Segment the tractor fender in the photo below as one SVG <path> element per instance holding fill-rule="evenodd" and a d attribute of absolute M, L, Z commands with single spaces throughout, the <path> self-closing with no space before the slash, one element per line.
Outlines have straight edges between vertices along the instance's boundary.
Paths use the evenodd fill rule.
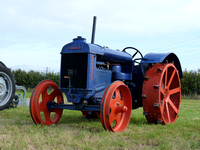
<path fill-rule="evenodd" d="M 178 70 L 180 79 L 183 77 L 181 65 L 179 60 L 177 56 L 173 53 L 149 53 L 145 55 L 140 63 L 141 69 L 144 76 L 145 74 L 149 64 L 160 63 L 169 62 L 170 64 L 170 62 L 174 63 L 174 64 L 177 69 Z"/>

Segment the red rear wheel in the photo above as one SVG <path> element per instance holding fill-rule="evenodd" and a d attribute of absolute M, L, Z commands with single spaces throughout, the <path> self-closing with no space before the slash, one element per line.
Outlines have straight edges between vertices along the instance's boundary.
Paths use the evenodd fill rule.
<path fill-rule="evenodd" d="M 53 109 L 53 112 L 50 111 L 47 106 L 47 103 L 51 101 L 55 101 L 57 103 L 63 103 L 63 96 L 61 92 L 58 88 L 58 85 L 54 82 L 50 80 L 45 80 L 41 82 L 37 85 L 37 86 L 33 91 L 31 96 L 30 103 L 29 107 L 31 116 L 35 124 L 42 124 L 40 123 L 47 125 L 56 124 L 59 120 L 62 115 L 63 110 L 61 109 Z"/>
<path fill-rule="evenodd" d="M 171 63 L 167 64 L 155 64 L 147 70 L 143 84 L 143 92 L 142 97 L 144 113 L 149 123 L 160 123 L 169 124 L 175 122 L 178 116 L 180 106 L 181 98 L 181 85 L 180 81 L 179 74 L 175 66 Z"/>
<path fill-rule="evenodd" d="M 128 125 L 131 116 L 132 102 L 131 94 L 128 88 L 124 83 L 120 81 L 117 81 L 113 83 L 106 89 L 102 98 L 100 115 L 101 121 L 103 126 L 105 130 L 116 132 L 120 132 L 124 130 Z"/>

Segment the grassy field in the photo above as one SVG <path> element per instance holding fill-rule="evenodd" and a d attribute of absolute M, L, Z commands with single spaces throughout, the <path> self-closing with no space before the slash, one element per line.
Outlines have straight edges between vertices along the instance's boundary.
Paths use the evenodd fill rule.
<path fill-rule="evenodd" d="M 112 149 L 116 150 L 121 149 L 178 149 L 200 149 L 200 100 L 184 100 L 183 98 L 181 105 L 179 117 L 175 123 L 167 126 L 163 125 L 149 125 L 142 114 L 143 112 L 142 108 L 132 111 L 131 120 L 128 127 L 124 132 L 118 133 L 113 133 L 105 131 L 104 130 L 99 119 L 89 119 L 82 118 L 81 112 L 75 111 L 64 110 L 63 115 L 57 125 L 48 126 L 40 125 L 36 126 L 33 122 L 30 116 L 28 107 L 21 107 L 0 111 L 0 149 Z"/>

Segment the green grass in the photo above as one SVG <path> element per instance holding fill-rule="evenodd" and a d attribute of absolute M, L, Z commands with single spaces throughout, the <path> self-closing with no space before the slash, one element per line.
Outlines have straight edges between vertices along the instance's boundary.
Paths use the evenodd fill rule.
<path fill-rule="evenodd" d="M 32 93 L 33 89 L 29 89 L 28 88 L 26 97 L 29 98 L 30 98 Z"/>
<path fill-rule="evenodd" d="M 129 125 L 126 130 L 120 133 L 115 133 L 104 131 L 104 130 L 99 119 L 90 119 L 90 120 L 82 118 L 81 112 L 77 111 L 64 110 L 63 115 L 57 125 L 48 126 L 40 125 L 36 126 L 33 122 L 30 116 L 28 107 L 19 107 L 15 109 L 9 109 L 0 111 L 0 149 L 90 149 L 112 149 L 116 150 L 121 149 L 178 149 L 200 149 L 200 101 L 196 100 L 186 100 L 182 100 L 179 117 L 175 123 L 167 126 L 165 125 L 149 125 L 142 114 L 143 112 L 142 108 L 137 109 L 132 111 L 131 119 Z"/>

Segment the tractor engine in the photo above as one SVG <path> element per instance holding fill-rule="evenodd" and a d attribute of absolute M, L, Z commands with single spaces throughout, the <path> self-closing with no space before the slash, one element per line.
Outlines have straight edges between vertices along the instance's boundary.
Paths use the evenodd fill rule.
<path fill-rule="evenodd" d="M 86 100 L 87 103 L 92 104 L 100 104 L 103 94 L 105 90 L 112 82 L 117 80 L 128 81 L 132 81 L 132 59 L 131 55 L 125 52 L 118 51 L 107 48 L 101 47 L 102 46 L 86 43 L 85 39 L 79 36 L 73 40 L 73 42 L 68 44 L 64 46 L 61 52 L 61 67 L 60 74 L 61 72 L 60 79 L 60 90 L 66 94 L 68 101 L 76 104 L 82 102 Z"/>

